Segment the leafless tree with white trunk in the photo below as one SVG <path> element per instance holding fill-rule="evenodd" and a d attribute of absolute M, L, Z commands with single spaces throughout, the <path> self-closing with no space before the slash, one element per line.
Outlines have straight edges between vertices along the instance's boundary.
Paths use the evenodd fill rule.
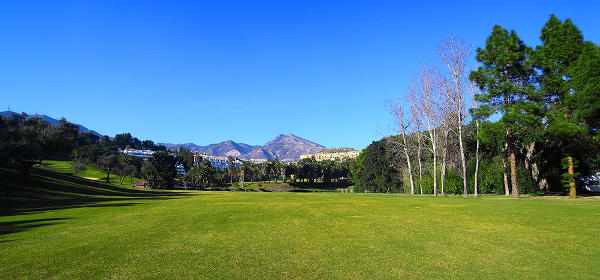
<path fill-rule="evenodd" d="M 420 194 L 423 194 L 423 188 L 422 184 L 423 180 L 423 166 L 422 162 L 423 140 L 422 123 L 420 118 L 416 118 L 413 116 L 418 116 L 418 113 L 416 111 L 416 106 L 411 104 L 411 114 L 413 117 L 415 133 L 417 138 L 417 147 L 416 145 L 417 152 L 417 156 L 419 172 L 419 184 Z"/>
<path fill-rule="evenodd" d="M 480 158 L 480 141 L 479 137 L 480 123 L 480 119 L 476 117 L 474 121 L 476 126 L 475 128 L 476 148 L 476 153 L 475 157 L 476 163 L 475 162 L 474 181 L 474 196 L 477 197 L 478 195 L 478 177 Z M 471 108 L 478 108 L 479 104 L 476 100 L 475 96 L 480 94 L 480 90 L 474 83 L 470 82 L 469 85 L 469 90 L 471 94 Z"/>
<path fill-rule="evenodd" d="M 413 194 L 415 193 L 415 189 L 414 184 L 412 167 L 409 150 L 409 146 L 406 137 L 407 137 L 408 129 L 410 126 L 410 121 L 406 122 L 404 112 L 401 99 L 396 102 L 390 100 L 386 100 L 386 104 L 388 111 L 394 115 L 396 127 L 397 132 L 401 133 L 403 142 L 402 148 L 404 152 L 408 169 L 408 173 L 410 182 L 410 193 Z"/>
<path fill-rule="evenodd" d="M 438 106 L 435 101 L 439 99 L 439 89 L 436 85 L 437 83 L 438 71 L 436 67 L 428 67 L 422 63 L 419 73 L 413 74 L 409 88 L 408 96 L 411 105 L 414 109 L 414 118 L 419 118 L 427 130 L 427 135 L 431 145 L 427 146 L 433 156 L 433 194 L 437 197 L 437 156 L 438 150 L 436 133 L 436 129 L 440 124 L 440 114 Z"/>
<path fill-rule="evenodd" d="M 467 63 L 473 46 L 468 44 L 465 41 L 457 36 L 447 36 L 449 37 L 437 46 L 437 52 L 443 64 L 446 68 L 448 74 L 447 78 L 440 79 L 440 85 L 446 96 L 442 99 L 450 103 L 450 112 L 454 117 L 454 123 L 458 136 L 458 142 L 460 149 L 460 154 L 462 166 L 462 170 L 461 174 L 463 181 L 464 196 L 468 197 L 467 186 L 466 162 L 463 141 L 463 126 L 466 122 L 467 116 L 465 101 L 468 95 L 468 91 L 469 84 Z"/>

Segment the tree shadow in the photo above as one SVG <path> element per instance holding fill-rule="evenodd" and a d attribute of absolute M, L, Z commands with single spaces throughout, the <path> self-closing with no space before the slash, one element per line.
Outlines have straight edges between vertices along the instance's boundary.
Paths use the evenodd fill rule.
<path fill-rule="evenodd" d="M 33 168 L 30 179 L 22 178 L 16 168 L 10 167 L 0 167 L 0 216 L 12 216 L 39 213 L 54 210 L 85 207 L 106 207 L 129 206 L 137 204 L 140 202 L 124 202 L 133 200 L 158 199 L 175 199 L 195 194 L 170 191 L 148 190 L 120 187 L 102 182 L 85 179 L 68 174 L 64 174 L 46 170 Z"/>
<path fill-rule="evenodd" d="M 29 229 L 34 228 L 45 226 L 60 224 L 59 221 L 67 220 L 71 218 L 51 218 L 47 219 L 38 219 L 17 221 L 7 222 L 0 222 L 0 236 L 10 234 L 21 232 Z M 4 240 L 3 242 L 8 242 L 14 240 Z"/>

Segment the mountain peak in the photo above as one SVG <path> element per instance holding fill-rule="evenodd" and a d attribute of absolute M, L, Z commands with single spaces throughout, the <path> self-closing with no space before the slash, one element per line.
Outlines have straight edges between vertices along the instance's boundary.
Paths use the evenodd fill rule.
<path fill-rule="evenodd" d="M 315 143 L 292 134 L 286 135 L 280 134 L 263 146 L 253 146 L 241 143 L 237 143 L 231 140 L 227 140 L 217 144 L 213 144 L 206 146 L 199 146 L 189 143 L 184 145 L 180 144 L 176 144 L 158 143 L 170 148 L 177 148 L 182 145 L 193 151 L 204 152 L 219 156 L 232 156 L 247 160 L 257 160 L 278 159 L 282 161 L 293 161 L 299 159 L 300 155 L 305 154 L 315 153 L 325 148 L 324 146 Z"/>

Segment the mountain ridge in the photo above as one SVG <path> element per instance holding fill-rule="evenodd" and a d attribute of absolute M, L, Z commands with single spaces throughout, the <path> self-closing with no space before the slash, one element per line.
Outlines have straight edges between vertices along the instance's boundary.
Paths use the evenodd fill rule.
<path fill-rule="evenodd" d="M 183 144 L 157 143 L 160 145 L 164 145 L 169 149 L 183 147 L 192 151 L 208 153 L 217 156 L 230 156 L 246 160 L 259 160 L 278 159 L 282 161 L 293 161 L 299 159 L 300 155 L 314 153 L 326 148 L 323 146 L 292 134 L 285 135 L 280 133 L 275 138 L 264 145 L 260 146 L 255 146 L 242 143 L 237 143 L 231 140 L 227 140 L 216 144 L 212 144 L 205 146 L 201 146 L 190 143 Z"/>
<path fill-rule="evenodd" d="M 35 113 L 37 114 L 31 115 L 27 114 L 27 119 L 31 118 L 32 117 L 39 117 L 43 120 L 47 121 L 53 125 L 58 125 L 59 121 L 58 120 L 53 118 L 46 115 Z M 80 124 L 76 124 L 79 128 L 80 133 L 81 132 L 90 132 L 97 136 L 102 137 L 103 135 Z M 13 113 L 18 114 L 18 113 L 10 111 L 2 111 L 1 113 L 0 111 L 0 116 L 6 116 L 10 117 Z"/>
<path fill-rule="evenodd" d="M 231 140 L 226 140 L 222 142 L 205 146 L 197 145 L 193 143 L 176 144 L 166 143 L 159 143 L 156 145 L 164 145 L 169 149 L 183 147 L 192 151 L 200 152 L 225 157 L 231 156 L 235 158 L 246 160 L 260 160 L 277 159 L 288 162 L 298 160 L 301 154 L 310 154 L 318 152 L 326 147 L 292 134 L 280 134 L 264 145 L 251 145 L 243 143 L 237 143 Z M 28 118 L 33 117 L 39 117 L 48 122 L 54 125 L 58 125 L 59 121 L 49 116 L 35 113 L 35 115 L 28 115 Z M 98 136 L 102 137 L 103 135 L 80 124 L 75 124 L 79 126 L 80 132 L 84 132 L 88 131 Z M 11 116 L 12 111 L 4 111 L 0 113 L 1 116 Z"/>

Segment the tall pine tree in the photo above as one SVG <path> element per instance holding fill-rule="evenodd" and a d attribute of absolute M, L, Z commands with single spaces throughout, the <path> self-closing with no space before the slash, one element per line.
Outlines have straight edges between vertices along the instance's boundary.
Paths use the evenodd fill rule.
<path fill-rule="evenodd" d="M 584 42 L 582 34 L 569 18 L 563 22 L 552 14 L 549 20 L 542 29 L 540 38 L 542 45 L 537 47 L 534 56 L 535 65 L 539 70 L 538 80 L 540 93 L 545 101 L 544 112 L 546 139 L 552 139 L 552 145 L 561 150 L 563 166 L 567 170 L 563 176 L 570 191 L 570 197 L 576 197 L 575 177 L 580 174 L 574 171 L 577 167 L 578 158 L 581 158 L 582 147 L 589 147 L 596 142 L 593 137 L 597 132 L 599 121 L 600 104 L 599 97 L 600 62 L 598 46 L 590 42 Z"/>
<path fill-rule="evenodd" d="M 493 29 L 491 34 L 486 41 L 485 49 L 477 48 L 476 60 L 482 64 L 477 70 L 471 72 L 469 78 L 476 83 L 483 93 L 476 96 L 477 101 L 481 103 L 480 107 L 475 110 L 475 114 L 482 116 L 489 117 L 497 115 L 501 116 L 500 122 L 507 132 L 507 140 L 509 151 L 510 171 L 512 187 L 512 196 L 518 199 L 519 195 L 516 170 L 516 147 L 517 141 L 515 135 L 520 133 L 526 128 L 534 127 L 540 123 L 539 113 L 542 107 L 542 102 L 536 94 L 534 83 L 535 72 L 530 62 L 530 57 L 533 50 L 525 45 L 514 30 L 509 31 L 496 24 Z"/>

